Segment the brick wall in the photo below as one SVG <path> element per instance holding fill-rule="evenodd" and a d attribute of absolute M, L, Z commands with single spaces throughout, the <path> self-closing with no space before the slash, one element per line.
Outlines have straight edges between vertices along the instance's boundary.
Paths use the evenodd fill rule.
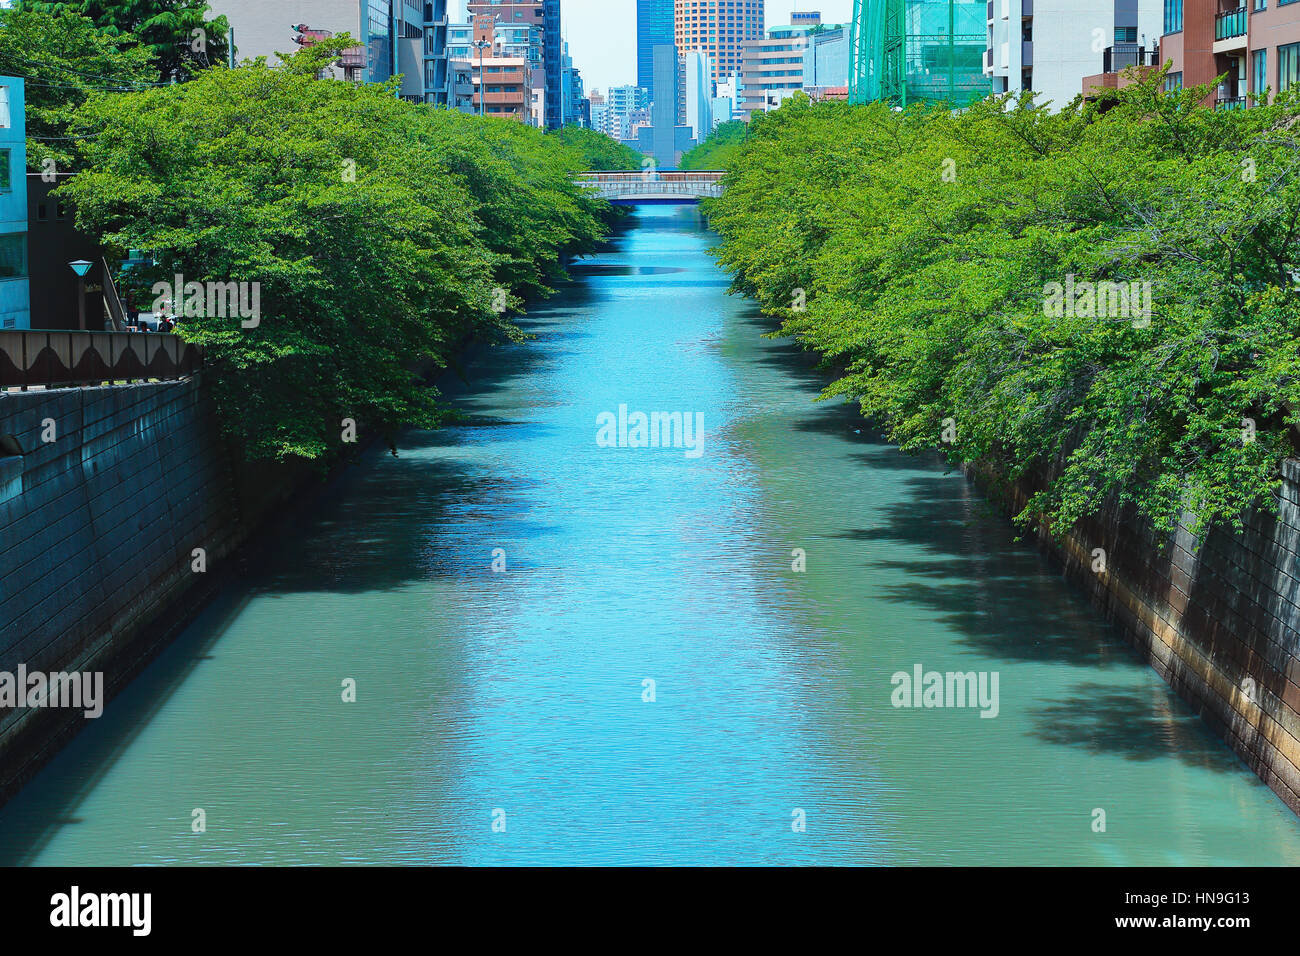
<path fill-rule="evenodd" d="M 1181 525 L 1172 535 L 1161 536 L 1130 512 L 1107 514 L 1083 524 L 1064 541 L 1043 540 L 1044 546 L 1064 562 L 1068 576 L 1088 591 L 1094 603 L 1119 625 L 1142 656 L 1294 811 L 1300 814 L 1300 462 L 1287 462 L 1277 516 L 1259 512 L 1246 517 L 1244 531 L 1217 530 L 1199 539 Z M 1095 549 L 1105 550 L 1106 572 L 1094 572 Z M 1019 511 L 1028 495 L 1011 492 L 1008 504 Z"/>
<path fill-rule="evenodd" d="M 242 514 L 236 489 L 240 484 L 200 380 L 123 386 L 0 393 L 0 671 L 15 672 L 21 662 L 31 671 L 104 671 L 107 694 L 130 678 L 170 635 L 160 631 L 160 621 L 196 610 L 216 581 L 223 562 L 247 536 L 257 515 Z M 0 709 L 0 801 L 13 792 L 85 719 L 78 710 Z M 193 549 L 205 549 L 208 574 L 192 572 Z M 55 441 L 44 441 L 52 419 Z"/>

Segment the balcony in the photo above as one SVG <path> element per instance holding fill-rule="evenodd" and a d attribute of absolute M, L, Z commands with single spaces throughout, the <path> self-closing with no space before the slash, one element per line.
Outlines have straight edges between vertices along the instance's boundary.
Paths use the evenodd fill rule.
<path fill-rule="evenodd" d="M 1242 110 L 1247 108 L 1246 100 L 1246 96 L 1235 96 L 1231 97 L 1224 97 L 1218 98 L 1215 104 L 1215 109 L 1220 110 Z"/>
<path fill-rule="evenodd" d="M 1150 66 L 1158 66 L 1159 56 L 1157 47 L 1149 50 L 1135 43 L 1119 43 L 1104 49 L 1103 54 L 1103 73 L 1119 73 L 1131 67 Z"/>
<path fill-rule="evenodd" d="M 1247 30 L 1247 13 L 1245 7 L 1241 7 L 1233 11 L 1217 15 L 1215 19 L 1215 41 L 1220 41 L 1238 37 L 1245 37 Z"/>

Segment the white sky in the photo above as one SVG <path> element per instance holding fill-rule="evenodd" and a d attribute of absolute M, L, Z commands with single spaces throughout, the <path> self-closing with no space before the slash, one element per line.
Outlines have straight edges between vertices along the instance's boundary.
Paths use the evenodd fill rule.
<path fill-rule="evenodd" d="M 636 79 L 636 55 L 635 0 L 562 0 L 562 25 L 575 65 L 581 72 L 587 90 L 634 83 Z M 766 0 L 766 23 L 768 27 L 788 24 L 791 10 L 821 10 L 824 23 L 849 22 L 852 15 L 853 0 Z M 463 22 L 466 17 L 465 0 L 454 0 L 449 6 L 455 18 Z"/>

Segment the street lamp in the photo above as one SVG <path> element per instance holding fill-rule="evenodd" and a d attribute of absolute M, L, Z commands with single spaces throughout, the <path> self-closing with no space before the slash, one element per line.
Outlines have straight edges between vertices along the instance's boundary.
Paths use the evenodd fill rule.
<path fill-rule="evenodd" d="M 86 260 L 76 260 L 69 263 L 70 267 L 78 277 L 78 301 L 79 325 L 81 330 L 86 330 L 85 298 L 85 277 L 94 263 Z"/>
<path fill-rule="evenodd" d="M 474 42 L 479 52 L 479 83 L 480 117 L 484 115 L 486 89 L 483 62 L 483 53 L 484 49 L 492 46 L 492 42 L 485 39 L 481 39 Z"/>

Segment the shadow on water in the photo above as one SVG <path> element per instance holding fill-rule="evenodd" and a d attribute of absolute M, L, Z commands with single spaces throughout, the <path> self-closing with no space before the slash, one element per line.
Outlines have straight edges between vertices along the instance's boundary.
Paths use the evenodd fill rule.
<path fill-rule="evenodd" d="M 227 588 L 131 685 L 133 692 L 118 695 L 105 710 L 93 732 L 81 732 L 55 760 L 74 760 L 81 773 L 61 775 L 58 789 L 43 785 L 40 796 L 41 819 L 48 822 L 36 832 L 17 833 L 11 825 L 0 836 L 0 867 L 19 866 L 34 858 L 67 827 L 84 822 L 70 812 L 109 775 L 118 759 L 126 753 L 202 661 L 209 659 L 209 652 L 246 606 L 249 596 L 245 588 Z M 15 798 L 15 803 L 27 796 L 30 788 L 46 783 L 47 771 Z M 15 806 L 12 802 L 2 812 L 9 816 Z"/>
<path fill-rule="evenodd" d="M 1035 736 L 1051 744 L 1080 748 L 1096 754 L 1114 754 L 1140 761 L 1175 757 L 1184 763 L 1208 769 L 1237 773 L 1244 771 L 1244 765 L 1181 700 L 1156 688 L 1155 693 L 1136 690 L 1122 691 L 1097 683 L 1085 682 L 1075 686 L 1075 695 L 1034 712 Z"/>
<path fill-rule="evenodd" d="M 896 582 L 884 584 L 877 593 L 882 600 L 924 608 L 953 631 L 957 643 L 994 660 L 1146 673 L 1148 667 L 1114 625 L 1104 620 L 1081 589 L 1062 579 L 1062 565 L 1039 549 L 1002 511 L 950 467 L 939 452 L 907 454 L 880 437 L 854 403 L 810 403 L 809 410 L 791 423 L 797 431 L 839 439 L 853 448 L 849 457 L 871 471 L 892 473 L 897 492 L 876 509 L 870 527 L 848 527 L 833 536 L 869 545 L 903 545 L 925 556 L 914 560 L 872 561 L 867 548 L 868 567 L 890 573 Z M 1242 772 L 1244 765 L 1175 692 L 1161 681 L 1138 689 L 1088 682 L 1073 684 L 1070 697 L 1033 712 L 1034 735 L 1047 743 L 1138 760 L 1173 758 L 1190 765 L 1230 773 Z M 760 361 L 781 371 L 807 391 L 820 391 L 832 379 L 829 371 L 795 343 L 782 339 L 765 348 Z M 771 320 L 756 314 L 747 321 L 757 335 L 769 330 Z"/>

